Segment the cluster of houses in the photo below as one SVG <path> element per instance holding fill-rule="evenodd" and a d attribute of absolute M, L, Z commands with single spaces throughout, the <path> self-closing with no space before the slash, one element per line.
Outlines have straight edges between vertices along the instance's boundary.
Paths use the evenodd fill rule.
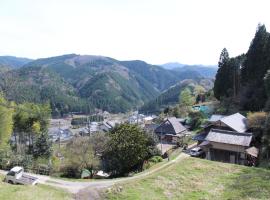
<path fill-rule="evenodd" d="M 255 165 L 258 157 L 259 151 L 255 146 L 253 134 L 249 130 L 247 126 L 247 118 L 239 113 L 235 113 L 235 114 L 227 116 L 221 115 L 212 115 L 208 121 L 203 127 L 203 131 L 199 133 L 192 138 L 193 140 L 197 141 L 197 147 L 201 148 L 205 153 L 205 158 L 209 160 L 218 161 L 237 164 L 246 165 Z M 154 131 L 158 136 L 161 141 L 174 144 L 189 133 L 188 128 L 183 120 L 174 117 L 167 119 L 154 129 Z"/>
<path fill-rule="evenodd" d="M 232 163 L 246 165 L 255 165 L 259 152 L 258 148 L 256 148 L 253 135 L 249 130 L 247 126 L 247 118 L 239 113 L 227 116 L 221 115 L 212 115 L 205 125 L 203 127 L 203 131 L 194 136 L 192 139 L 197 141 L 197 147 L 201 148 L 204 151 L 206 159 L 211 160 Z M 128 119 L 127 122 L 133 124 L 137 124 L 143 127 L 147 131 L 155 133 L 158 137 L 161 143 L 165 143 L 175 145 L 185 137 L 190 134 L 188 125 L 186 124 L 184 119 L 172 117 L 165 119 L 161 124 L 153 123 L 157 116 L 145 116 L 134 112 Z M 102 131 L 107 132 L 111 130 L 116 124 L 120 124 L 122 122 L 105 120 L 102 122 L 92 122 L 89 127 L 82 127 L 79 132 L 81 136 L 89 135 L 89 132 L 93 133 Z M 63 137 L 61 140 L 69 139 L 73 136 L 70 131 L 59 129 Z M 57 139 L 59 135 L 55 128 L 52 135 L 53 140 Z"/>

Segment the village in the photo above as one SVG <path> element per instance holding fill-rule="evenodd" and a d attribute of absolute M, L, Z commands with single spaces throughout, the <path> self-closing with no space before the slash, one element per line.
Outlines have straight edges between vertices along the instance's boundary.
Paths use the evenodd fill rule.
<path fill-rule="evenodd" d="M 270 4 L 267 0 L 253 1 L 210 1 L 146 0 L 128 1 L 118 0 L 110 1 L 86 0 L 68 1 L 0 0 L 0 7 L 0 170 L 0 200 L 197 200 L 270 200 L 270 194 Z"/>
<path fill-rule="evenodd" d="M 189 155 L 215 161 L 251 166 L 256 166 L 258 163 L 259 150 L 256 144 L 251 128 L 248 128 L 247 118 L 239 113 L 236 113 L 228 116 L 224 115 L 213 114 L 202 124 L 197 132 L 190 130 L 190 125 L 187 123 L 188 119 L 172 117 L 166 117 L 161 121 L 157 115 L 149 115 L 139 114 L 138 111 L 125 114 L 113 114 L 101 111 L 95 115 L 100 117 L 101 121 L 93 121 L 87 120 L 80 124 L 72 125 L 72 122 L 77 119 L 87 118 L 87 116 L 81 115 L 71 115 L 63 119 L 52 119 L 50 124 L 49 133 L 50 139 L 57 144 L 64 144 L 74 137 L 90 136 L 99 132 L 108 132 L 114 128 L 114 127 L 123 123 L 135 124 L 137 125 L 147 132 L 154 134 L 158 137 L 158 142 L 157 147 L 161 152 L 163 157 L 167 157 L 169 152 L 174 149 L 181 147 L 185 150 L 188 145 L 193 144 L 192 148 L 191 148 L 186 151 Z M 196 105 L 193 109 L 198 109 Z"/>

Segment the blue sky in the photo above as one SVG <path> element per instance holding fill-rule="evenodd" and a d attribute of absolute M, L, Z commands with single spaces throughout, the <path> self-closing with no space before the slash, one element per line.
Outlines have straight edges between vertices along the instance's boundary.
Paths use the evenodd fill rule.
<path fill-rule="evenodd" d="M 121 60 L 141 59 L 154 64 L 159 64 L 176 61 L 187 64 L 217 64 L 220 53 L 223 47 L 227 48 L 231 57 L 246 52 L 253 37 L 258 23 L 263 23 L 270 28 L 270 20 L 269 3 L 265 0 L 240 0 L 236 1 L 230 0 L 225 1 L 213 0 L 53 0 L 0 0 L 0 55 L 10 55 L 35 58 L 54 56 L 69 53 L 100 55 L 108 56 Z"/>

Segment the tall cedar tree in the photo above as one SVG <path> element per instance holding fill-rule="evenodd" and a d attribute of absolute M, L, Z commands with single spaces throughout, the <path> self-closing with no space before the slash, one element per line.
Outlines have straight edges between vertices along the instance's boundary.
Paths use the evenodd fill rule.
<path fill-rule="evenodd" d="M 229 54 L 226 48 L 224 48 L 221 53 L 218 65 L 219 67 L 219 68 L 216 75 L 216 79 L 214 85 L 214 93 L 215 97 L 219 100 L 222 98 L 220 97 L 228 96 L 228 89 L 233 87 L 230 85 L 232 84 L 231 79 L 230 70 L 229 59 L 230 61 Z"/>
<path fill-rule="evenodd" d="M 264 83 L 264 77 L 266 73 L 270 66 L 270 42 L 269 38 L 270 34 L 266 30 L 265 25 L 259 25 L 256 32 L 255 36 L 251 44 L 247 53 L 245 63 L 244 61 L 243 67 L 241 71 L 241 86 L 242 84 L 241 93 L 241 97 L 240 102 L 241 100 L 242 109 L 246 110 L 257 111 L 263 109 L 265 105 L 267 98 Z"/>

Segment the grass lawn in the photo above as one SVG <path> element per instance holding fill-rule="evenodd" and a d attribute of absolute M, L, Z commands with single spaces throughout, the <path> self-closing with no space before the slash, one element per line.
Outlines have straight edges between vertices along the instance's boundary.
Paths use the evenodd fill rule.
<path fill-rule="evenodd" d="M 146 178 L 138 180 L 133 180 L 122 185 L 120 184 L 113 187 L 107 194 L 108 199 L 123 199 L 127 200 L 142 199 L 156 200 L 161 199 L 212 199 L 216 200 L 223 199 L 237 200 L 256 199 L 269 199 L 270 195 L 270 170 L 268 170 L 257 168 L 251 168 L 242 166 L 209 161 L 201 159 L 192 158 L 188 158 L 181 161 Z M 120 185 L 123 191 L 119 192 Z"/>
<path fill-rule="evenodd" d="M 71 194 L 63 190 L 49 186 L 38 184 L 40 185 L 34 186 L 14 185 L 9 184 L 2 181 L 4 176 L 0 176 L 0 199 L 7 200 L 13 200 L 17 199 L 22 200 L 68 200 L 73 199 Z"/>

